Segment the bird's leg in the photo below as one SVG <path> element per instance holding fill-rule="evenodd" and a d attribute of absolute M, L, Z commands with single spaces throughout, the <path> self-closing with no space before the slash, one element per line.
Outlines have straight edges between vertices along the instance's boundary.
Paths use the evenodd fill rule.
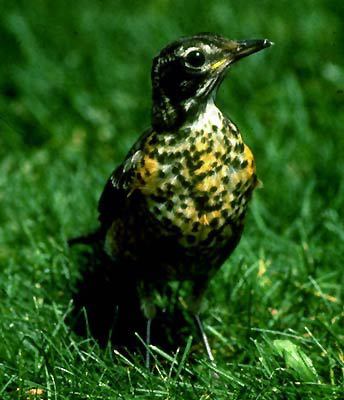
<path fill-rule="evenodd" d="M 146 346 L 147 344 L 145 363 L 146 367 L 149 371 L 150 367 L 150 357 L 149 346 L 151 343 L 151 326 L 152 320 L 150 317 L 148 320 L 147 318 L 146 333 Z"/>
<path fill-rule="evenodd" d="M 204 293 L 207 287 L 208 279 L 204 280 L 197 280 L 193 282 L 192 291 L 191 295 L 188 302 L 190 310 L 194 317 L 201 336 L 202 340 L 204 346 L 208 357 L 211 363 L 214 363 L 214 357 L 209 344 L 208 338 L 204 329 L 204 327 L 200 317 L 200 312 Z"/>
<path fill-rule="evenodd" d="M 152 291 L 144 285 L 141 285 L 139 289 L 140 296 L 141 300 L 141 306 L 143 313 L 147 320 L 146 329 L 146 353 L 145 364 L 147 369 L 150 369 L 150 352 L 149 347 L 151 343 L 151 327 L 152 321 L 156 314 L 156 307 L 153 300 L 152 295 Z"/>
<path fill-rule="evenodd" d="M 198 313 L 194 315 L 195 320 L 200 332 L 205 349 L 209 359 L 211 363 L 214 363 L 214 356 L 213 356 L 211 348 L 209 344 L 208 338 L 204 329 L 203 324 Z"/>

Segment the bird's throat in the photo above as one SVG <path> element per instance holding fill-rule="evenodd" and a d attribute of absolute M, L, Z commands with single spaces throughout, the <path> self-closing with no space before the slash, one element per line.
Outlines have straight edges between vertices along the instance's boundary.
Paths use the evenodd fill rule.
<path fill-rule="evenodd" d="M 206 115 L 205 113 L 215 108 L 219 112 L 215 105 L 212 97 L 204 98 L 193 98 L 178 102 L 172 100 L 162 92 L 155 93 L 153 92 L 152 123 L 153 128 L 158 132 L 165 131 L 165 132 L 178 130 L 183 126 L 189 124 L 189 125 L 198 120 L 201 115 Z"/>

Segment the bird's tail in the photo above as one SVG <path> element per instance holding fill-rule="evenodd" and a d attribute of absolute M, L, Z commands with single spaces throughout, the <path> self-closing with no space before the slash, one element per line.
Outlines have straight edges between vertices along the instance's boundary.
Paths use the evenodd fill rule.
<path fill-rule="evenodd" d="M 69 239 L 68 240 L 67 242 L 69 247 L 80 244 L 91 245 L 92 245 L 102 240 L 103 236 L 102 232 L 99 229 L 95 231 L 88 234 Z"/>

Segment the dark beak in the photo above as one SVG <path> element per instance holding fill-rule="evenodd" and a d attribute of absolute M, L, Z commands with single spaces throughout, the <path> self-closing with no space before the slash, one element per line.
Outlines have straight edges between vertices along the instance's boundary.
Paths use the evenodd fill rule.
<path fill-rule="evenodd" d="M 243 58 L 273 45 L 273 43 L 267 39 L 258 39 L 256 40 L 250 40 L 232 41 L 232 46 L 235 48 L 232 48 L 230 54 L 229 58 L 231 59 L 230 63 L 233 63 Z"/>

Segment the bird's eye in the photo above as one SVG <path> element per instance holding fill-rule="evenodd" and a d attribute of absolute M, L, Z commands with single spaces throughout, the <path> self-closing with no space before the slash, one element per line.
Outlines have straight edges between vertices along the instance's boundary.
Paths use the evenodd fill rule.
<path fill-rule="evenodd" d="M 198 68 L 203 66 L 206 60 L 205 61 L 205 56 L 201 51 L 197 50 L 192 50 L 194 51 L 189 52 L 186 57 L 186 62 L 192 67 Z"/>

